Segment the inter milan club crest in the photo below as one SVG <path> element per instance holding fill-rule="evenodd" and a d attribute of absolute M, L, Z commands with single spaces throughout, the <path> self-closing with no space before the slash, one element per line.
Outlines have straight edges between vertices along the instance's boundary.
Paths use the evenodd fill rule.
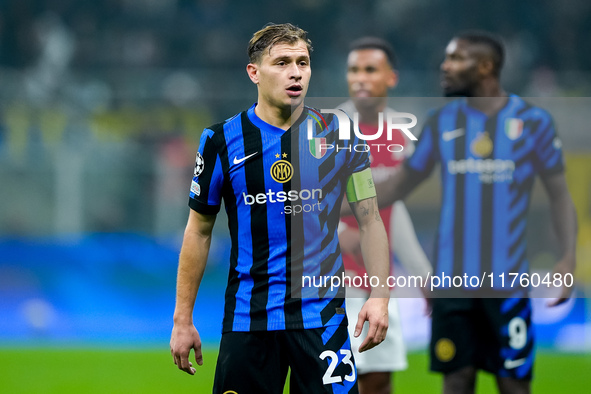
<path fill-rule="evenodd" d="M 484 158 L 490 155 L 493 149 L 493 145 L 492 141 L 489 136 L 488 132 L 484 132 L 478 133 L 477 137 L 472 141 L 471 145 L 471 150 L 474 155 Z"/>
<path fill-rule="evenodd" d="M 320 159 L 325 155 L 327 151 L 326 138 L 313 138 L 309 140 L 309 148 L 310 152 L 316 159 Z"/>
<path fill-rule="evenodd" d="M 202 156 L 199 152 L 197 152 L 196 161 L 194 171 L 194 176 L 198 176 L 203 172 L 204 166 L 204 160 Z"/>
<path fill-rule="evenodd" d="M 293 174 L 293 168 L 292 164 L 288 161 L 283 159 L 277 161 L 271 166 L 270 173 L 273 179 L 279 183 L 286 183 L 292 178 Z M 287 159 L 287 154 L 283 152 L 282 157 Z M 276 158 L 280 158 L 280 154 L 276 154 Z"/>
<path fill-rule="evenodd" d="M 523 131 L 523 120 L 515 118 L 511 118 L 506 120 L 505 125 L 505 132 L 508 138 L 512 140 L 516 140 L 517 139 L 522 135 Z"/>

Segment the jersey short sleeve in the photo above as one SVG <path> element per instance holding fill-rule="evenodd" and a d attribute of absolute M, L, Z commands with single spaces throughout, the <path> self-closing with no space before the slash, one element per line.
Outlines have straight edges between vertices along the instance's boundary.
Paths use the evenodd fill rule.
<path fill-rule="evenodd" d="M 405 166 L 412 171 L 420 174 L 425 177 L 429 175 L 433 169 L 438 158 L 438 137 L 433 123 L 436 119 L 436 117 L 432 117 L 424 127 L 414 148 L 414 152 L 412 154 L 405 162 Z"/>
<path fill-rule="evenodd" d="M 533 135 L 534 140 L 533 144 L 534 146 L 533 157 L 534 165 L 538 173 L 543 177 L 559 173 L 564 171 L 564 162 L 562 150 L 562 145 L 561 141 L 557 135 L 553 121 L 550 115 L 545 111 L 539 109 L 540 115 L 538 126 Z"/>
<path fill-rule="evenodd" d="M 205 129 L 201 136 L 190 190 L 190 195 L 189 204 L 190 208 L 201 214 L 213 215 L 218 213 L 221 205 L 223 180 L 224 178 L 219 151 L 215 143 L 213 130 Z"/>
<path fill-rule="evenodd" d="M 350 141 L 349 139 L 350 146 L 346 147 L 348 154 L 348 169 L 350 174 L 362 171 L 370 167 L 369 146 L 354 133 L 352 132 L 352 137 Z M 350 130 L 353 130 L 353 121 L 350 124 Z"/>

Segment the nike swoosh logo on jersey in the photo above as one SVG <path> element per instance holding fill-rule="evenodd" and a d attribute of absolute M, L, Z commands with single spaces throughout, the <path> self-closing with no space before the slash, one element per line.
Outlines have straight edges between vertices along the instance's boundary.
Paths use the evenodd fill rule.
<path fill-rule="evenodd" d="M 461 136 L 465 134 L 464 130 L 463 128 L 459 128 L 454 130 L 445 132 L 442 133 L 442 137 L 443 141 L 449 141 Z"/>
<path fill-rule="evenodd" d="M 240 159 L 239 160 L 237 156 L 236 155 L 233 161 L 233 164 L 237 165 L 250 158 L 257 154 L 259 152 L 254 152 L 256 153 L 251 154 Z"/>
<path fill-rule="evenodd" d="M 504 363 L 504 368 L 507 369 L 513 369 L 518 367 L 524 364 L 528 360 L 525 358 L 521 358 L 523 359 L 514 360 L 506 359 Z"/>

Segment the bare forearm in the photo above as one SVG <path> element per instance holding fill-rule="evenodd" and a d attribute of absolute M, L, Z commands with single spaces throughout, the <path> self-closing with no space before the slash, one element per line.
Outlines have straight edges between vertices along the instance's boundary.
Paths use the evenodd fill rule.
<path fill-rule="evenodd" d="M 366 228 L 360 230 L 361 242 L 361 249 L 366 270 L 370 278 L 374 277 L 379 279 L 379 283 L 377 287 L 372 288 L 372 296 L 378 296 L 389 297 L 389 288 L 387 284 L 387 278 L 389 274 L 389 250 L 387 238 L 384 228 L 383 223 L 378 221 L 370 223 Z"/>
<path fill-rule="evenodd" d="M 559 240 L 562 254 L 562 259 L 572 264 L 574 269 L 576 248 L 577 226 L 577 221 L 575 208 L 567 186 L 564 174 L 559 174 L 542 179 L 550 200 L 550 206 L 553 224 Z"/>
<path fill-rule="evenodd" d="M 211 240 L 211 235 L 202 235 L 198 233 L 190 231 L 186 231 L 184 237 L 180 255 L 177 277 L 177 282 L 176 305 L 174 315 L 174 319 L 175 323 L 192 323 L 192 318 L 193 310 L 199 286 L 202 279 L 206 264 Z"/>
<path fill-rule="evenodd" d="M 559 198 L 554 199 L 551 203 L 551 209 L 553 225 L 558 237 L 562 253 L 562 257 L 571 260 L 574 265 L 576 250 L 577 226 L 577 220 L 575 208 L 569 193 L 562 193 Z"/>
<path fill-rule="evenodd" d="M 424 278 L 432 271 L 432 267 L 423 250 L 417 237 L 412 221 L 403 201 L 397 201 L 394 205 L 393 219 L 391 222 L 391 236 L 390 243 L 400 262 L 410 275 L 417 275 Z"/>
<path fill-rule="evenodd" d="M 389 250 L 387 237 L 383 223 L 381 219 L 375 197 L 356 203 L 354 208 L 357 219 L 359 223 L 360 235 L 360 243 L 362 255 L 366 270 L 370 278 L 373 277 L 378 278 L 379 282 L 376 286 L 372 288 L 372 296 L 380 296 L 389 297 L 389 289 L 387 285 L 387 277 L 389 273 Z"/>

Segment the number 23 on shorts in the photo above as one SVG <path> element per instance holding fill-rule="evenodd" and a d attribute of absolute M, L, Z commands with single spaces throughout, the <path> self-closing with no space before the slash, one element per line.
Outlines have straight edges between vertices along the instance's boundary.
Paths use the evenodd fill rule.
<path fill-rule="evenodd" d="M 324 360 L 328 357 L 330 360 L 329 365 L 323 377 L 323 384 L 341 383 L 344 379 L 340 376 L 332 376 L 339 363 L 339 358 L 335 351 L 327 350 L 322 352 L 319 356 L 320 359 Z M 356 378 L 356 371 L 355 367 L 351 358 L 352 356 L 351 350 L 347 349 L 340 349 L 340 354 L 344 356 L 342 362 L 347 365 L 351 366 L 351 373 L 343 378 L 349 382 L 354 382 Z"/>

